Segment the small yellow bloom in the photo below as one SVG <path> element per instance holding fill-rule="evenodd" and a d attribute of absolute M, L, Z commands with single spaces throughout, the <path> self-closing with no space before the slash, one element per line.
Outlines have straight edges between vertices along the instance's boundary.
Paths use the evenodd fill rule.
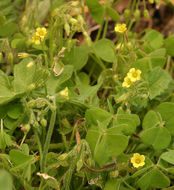
<path fill-rule="evenodd" d="M 117 24 L 115 27 L 115 32 L 124 33 L 125 33 L 127 29 L 126 24 Z"/>
<path fill-rule="evenodd" d="M 127 88 L 131 86 L 133 83 L 131 79 L 127 76 L 127 77 L 124 78 L 124 82 L 122 83 L 122 87 L 127 87 Z"/>
<path fill-rule="evenodd" d="M 27 64 L 27 68 L 29 68 L 33 66 L 34 64 L 34 62 L 32 61 Z"/>
<path fill-rule="evenodd" d="M 24 52 L 25 53 L 18 53 L 18 57 L 21 58 L 25 58 L 29 56 L 29 54 Z"/>
<path fill-rule="evenodd" d="M 140 74 L 141 76 L 141 71 L 137 69 L 137 71 L 135 68 L 131 68 L 128 73 L 127 76 L 132 80 L 130 81 L 134 82 L 141 79 Z"/>
<path fill-rule="evenodd" d="M 32 42 L 36 44 L 37 45 L 39 45 L 41 42 L 41 40 L 40 36 L 38 36 L 35 32 L 34 35 L 32 37 Z"/>
<path fill-rule="evenodd" d="M 131 163 L 132 163 L 134 167 L 138 168 L 138 167 L 146 165 L 145 164 L 144 160 L 145 162 L 145 156 L 143 155 L 138 154 L 140 153 L 136 153 L 132 155 L 134 156 L 131 158 Z"/>
<path fill-rule="evenodd" d="M 36 35 L 38 35 L 41 39 L 41 41 L 43 41 L 47 33 L 47 31 L 45 27 L 40 28 L 40 27 L 36 29 Z"/>
<path fill-rule="evenodd" d="M 69 97 L 68 88 L 66 87 L 65 89 L 59 92 L 59 95 L 63 96 L 64 98 L 69 99 Z"/>

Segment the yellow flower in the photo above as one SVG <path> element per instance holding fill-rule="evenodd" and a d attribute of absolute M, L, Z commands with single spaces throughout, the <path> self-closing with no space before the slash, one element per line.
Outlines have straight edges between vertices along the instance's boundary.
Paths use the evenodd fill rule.
<path fill-rule="evenodd" d="M 137 69 L 137 71 L 135 68 L 131 68 L 128 73 L 127 76 L 132 80 L 130 81 L 134 82 L 141 79 L 140 74 L 141 76 L 141 71 Z"/>
<path fill-rule="evenodd" d="M 60 95 L 67 99 L 69 99 L 69 97 L 68 88 L 66 87 L 65 89 L 59 92 Z"/>
<path fill-rule="evenodd" d="M 36 29 L 36 35 L 38 35 L 41 39 L 41 41 L 43 41 L 47 33 L 47 31 L 45 27 L 40 28 L 40 27 Z"/>
<path fill-rule="evenodd" d="M 131 86 L 133 83 L 129 77 L 128 76 L 124 78 L 124 82 L 122 83 L 122 87 L 127 87 L 127 88 Z"/>
<path fill-rule="evenodd" d="M 117 24 L 115 27 L 115 31 L 121 33 L 127 32 L 126 31 L 127 29 L 126 24 Z"/>
<path fill-rule="evenodd" d="M 145 164 L 144 160 L 145 162 L 145 156 L 143 155 L 138 154 L 140 153 L 136 153 L 132 155 L 134 156 L 131 158 L 131 163 L 132 163 L 134 167 L 138 168 L 138 167 L 146 165 Z"/>
<path fill-rule="evenodd" d="M 25 53 L 18 53 L 18 57 L 21 58 L 25 58 L 29 56 L 29 54 L 24 52 Z"/>
<path fill-rule="evenodd" d="M 40 36 L 38 36 L 35 32 L 34 35 L 32 37 L 32 42 L 36 44 L 37 45 L 39 45 L 41 42 L 41 40 Z"/>

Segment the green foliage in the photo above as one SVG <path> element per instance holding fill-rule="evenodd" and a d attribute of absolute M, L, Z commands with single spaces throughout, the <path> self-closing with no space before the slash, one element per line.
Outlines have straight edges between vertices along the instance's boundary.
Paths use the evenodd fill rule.
<path fill-rule="evenodd" d="M 133 190 L 139 189 L 146 190 L 173 188 L 174 162 L 174 103 L 173 92 L 174 88 L 173 73 L 173 52 L 174 36 L 164 37 L 159 31 L 147 29 L 137 34 L 137 28 L 142 15 L 140 10 L 145 10 L 145 17 L 150 16 L 146 8 L 140 9 L 139 1 L 130 2 L 123 15 L 118 14 L 114 7 L 119 1 L 107 1 L 89 0 L 81 1 L 33 0 L 29 1 L 17 0 L 0 0 L 0 7 L 0 133 L 0 190 L 24 189 L 29 190 L 45 190 L 49 189 L 72 190 L 76 189 Z M 116 25 L 120 30 L 114 31 L 113 23 L 119 24 L 120 19 L 127 24 L 124 32 L 124 25 Z M 90 18 L 89 13 L 92 17 L 92 23 L 97 22 L 96 31 L 94 23 L 91 27 L 86 19 Z"/>

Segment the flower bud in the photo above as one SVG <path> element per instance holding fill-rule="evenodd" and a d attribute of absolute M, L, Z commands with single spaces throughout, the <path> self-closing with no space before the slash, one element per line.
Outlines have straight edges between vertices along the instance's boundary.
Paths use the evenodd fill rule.
<path fill-rule="evenodd" d="M 134 16 L 136 20 L 139 20 L 140 16 L 140 10 L 138 9 L 136 9 L 134 13 Z"/>
<path fill-rule="evenodd" d="M 36 87 L 37 86 L 33 83 L 31 84 L 27 87 L 27 92 L 29 92 L 35 89 Z"/>
<path fill-rule="evenodd" d="M 113 172 L 112 170 L 109 174 L 110 178 L 114 178 L 118 177 L 119 173 L 118 170 L 114 170 Z"/>
<path fill-rule="evenodd" d="M 130 18 L 130 15 L 131 13 L 129 9 L 125 9 L 124 12 L 124 16 L 126 20 Z"/>
<path fill-rule="evenodd" d="M 67 23 L 65 23 L 64 28 L 66 32 L 67 36 L 69 36 L 70 32 L 70 25 Z"/>
<path fill-rule="evenodd" d="M 57 158 L 62 161 L 66 159 L 68 155 L 67 153 L 64 153 L 62 154 Z"/>
<path fill-rule="evenodd" d="M 43 127 L 46 127 L 47 125 L 47 120 L 43 118 L 42 118 L 40 122 Z"/>
<path fill-rule="evenodd" d="M 71 25 L 72 24 L 77 24 L 78 22 L 76 19 L 72 18 L 70 20 Z"/>
<path fill-rule="evenodd" d="M 0 52 L 0 64 L 2 62 L 3 56 L 2 52 Z"/>
<path fill-rule="evenodd" d="M 149 0 L 149 3 L 153 4 L 154 2 L 154 0 Z"/>
<path fill-rule="evenodd" d="M 78 22 L 82 25 L 84 24 L 84 20 L 82 16 L 80 15 L 78 15 L 77 18 Z"/>
<path fill-rule="evenodd" d="M 145 9 L 143 13 L 145 18 L 149 19 L 150 17 L 149 13 L 147 9 Z"/>
<path fill-rule="evenodd" d="M 77 172 L 79 172 L 83 165 L 83 162 L 81 158 L 77 163 L 77 169 L 76 167 Z"/>
<path fill-rule="evenodd" d="M 21 129 L 24 133 L 28 133 L 30 129 L 30 125 L 28 124 L 24 124 L 26 125 L 22 125 Z"/>
<path fill-rule="evenodd" d="M 36 101 L 35 100 L 31 100 L 27 103 L 28 107 L 32 108 L 36 106 Z"/>
<path fill-rule="evenodd" d="M 28 53 L 22 52 L 23 53 L 18 53 L 18 57 L 21 58 L 25 58 L 29 56 L 29 54 Z"/>

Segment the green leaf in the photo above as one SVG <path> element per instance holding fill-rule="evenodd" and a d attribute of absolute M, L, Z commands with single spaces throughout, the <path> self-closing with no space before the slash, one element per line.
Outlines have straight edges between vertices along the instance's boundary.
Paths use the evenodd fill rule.
<path fill-rule="evenodd" d="M 140 178 L 137 182 L 138 187 L 139 187 L 143 190 L 145 190 L 151 188 L 164 188 L 169 186 L 170 185 L 170 181 L 168 177 L 164 175 L 161 171 L 156 168 L 154 168 L 148 172 Z"/>
<path fill-rule="evenodd" d="M 146 77 L 147 83 L 148 81 L 149 91 L 150 99 L 154 99 L 156 96 L 160 95 L 168 88 L 169 84 L 171 81 L 172 80 L 170 75 L 168 74 L 170 73 L 168 73 L 162 69 L 158 67 L 155 68 L 149 72 L 147 73 Z"/>
<path fill-rule="evenodd" d="M 154 49 L 157 49 L 162 47 L 163 43 L 163 35 L 159 32 L 155 30 L 154 30 L 151 29 L 147 31 L 145 35 L 142 39 L 146 41 L 144 42 L 148 42 L 150 46 Z"/>
<path fill-rule="evenodd" d="M 110 7 L 106 7 L 106 11 L 107 13 L 113 21 L 118 22 L 119 22 L 120 18 L 120 16 L 115 9 L 114 9 Z"/>
<path fill-rule="evenodd" d="M 32 85 L 37 81 L 34 81 L 34 77 L 35 77 L 37 70 L 36 71 L 36 66 L 34 63 L 31 67 L 27 67 L 28 64 L 34 60 L 30 58 L 25 58 L 27 59 L 23 59 L 19 64 L 15 65 L 14 70 L 14 91 L 17 93 L 23 93 L 27 91 L 28 89 L 29 91 L 30 85 Z"/>
<path fill-rule="evenodd" d="M 13 35 L 18 29 L 18 28 L 17 24 L 10 22 L 8 23 L 3 24 L 5 25 L 1 25 L 0 30 L 0 36 L 3 37 L 7 37 Z"/>
<path fill-rule="evenodd" d="M 71 65 L 65 65 L 64 70 L 59 76 L 54 76 L 53 72 L 48 79 L 46 83 L 47 91 L 47 92 L 49 95 L 53 95 L 55 94 L 58 87 L 69 79 L 71 78 L 73 71 L 73 66 Z"/>
<path fill-rule="evenodd" d="M 98 56 L 104 60 L 105 61 L 110 62 L 114 62 L 116 58 L 114 50 L 115 48 L 115 46 L 113 42 L 109 40 L 104 38 L 105 39 L 98 40 L 100 41 L 95 42 L 93 47 L 94 51 L 96 54 Z"/>
<path fill-rule="evenodd" d="M 9 105 L 7 114 L 10 118 L 15 119 L 17 119 L 23 112 L 23 108 L 22 104 L 16 103 Z"/>
<path fill-rule="evenodd" d="M 146 130 L 142 132 L 141 137 L 142 141 L 146 144 L 148 145 L 152 145 L 154 149 L 158 150 L 166 148 L 169 146 L 171 140 L 171 136 L 168 130 L 164 127 L 158 126 L 159 127 L 154 127 L 147 129 Z"/>
<path fill-rule="evenodd" d="M 126 125 L 123 125 L 123 129 L 122 130 L 125 135 L 130 135 L 134 133 L 136 129 L 136 128 L 140 123 L 140 121 L 138 115 L 134 114 L 117 114 L 116 117 L 116 119 L 114 119 L 113 125 L 124 124 Z"/>
<path fill-rule="evenodd" d="M 10 160 L 17 166 L 22 164 L 26 164 L 28 163 L 35 158 L 33 157 L 35 156 L 25 154 L 22 152 L 18 150 L 13 149 L 9 152 Z"/>
<path fill-rule="evenodd" d="M 1 169 L 0 172 L 0 190 L 12 190 L 13 188 L 13 183 L 11 175 L 6 171 Z"/>
<path fill-rule="evenodd" d="M 160 67 L 163 68 L 165 64 L 166 60 L 165 54 L 166 56 L 166 49 L 164 48 L 160 48 L 162 49 L 158 49 L 150 53 L 148 56 L 150 56 L 150 60 L 151 62 L 152 68 L 156 67 Z"/>
<path fill-rule="evenodd" d="M 40 1 L 38 5 L 38 13 L 36 18 L 37 18 L 38 23 L 42 23 L 45 19 L 49 12 L 50 6 L 50 0 L 42 0 L 44 1 Z"/>
<path fill-rule="evenodd" d="M 104 19 L 104 15 L 105 11 L 103 5 L 102 5 L 97 1 L 99 0 L 86 0 L 86 3 L 91 13 L 93 18 L 96 22 L 100 24 L 102 23 Z"/>
<path fill-rule="evenodd" d="M 145 57 L 140 59 L 139 59 L 132 64 L 132 68 L 140 69 L 142 72 L 142 77 L 144 78 L 146 73 L 153 68 L 152 67 L 152 66 L 149 58 Z"/>
<path fill-rule="evenodd" d="M 169 163 L 174 165 L 174 151 L 169 151 L 171 152 L 166 152 L 161 155 L 160 158 L 164 160 Z"/>
<path fill-rule="evenodd" d="M 6 74 L 4 73 L 0 70 L 0 87 L 1 85 L 0 92 L 0 104 L 3 104 L 8 102 L 14 98 L 15 94 L 13 91 L 13 89 L 9 80 Z"/>
<path fill-rule="evenodd" d="M 108 112 L 102 109 L 95 107 L 92 108 L 88 109 L 85 114 L 86 121 L 88 124 L 89 125 L 98 125 L 98 122 L 97 121 L 101 122 L 105 122 L 106 124 L 111 120 L 112 116 L 113 115 Z M 106 128 L 108 126 L 105 126 L 105 130 Z"/>
<path fill-rule="evenodd" d="M 81 70 L 86 64 L 88 59 L 88 55 L 90 48 L 86 44 L 79 46 L 74 46 L 69 53 L 69 51 L 66 51 L 65 56 L 63 59 L 63 61 L 65 64 L 69 64 L 73 65 L 75 70 Z"/>
<path fill-rule="evenodd" d="M 174 116 L 173 118 L 174 112 L 174 103 L 166 102 L 161 104 L 157 107 L 156 111 L 158 111 L 161 115 L 162 119 L 165 123 L 165 127 L 169 130 L 172 135 L 174 135 Z"/>
<path fill-rule="evenodd" d="M 92 126 L 90 130 L 87 133 L 86 139 L 89 144 L 89 145 L 94 156 L 94 160 L 101 166 L 102 166 L 108 162 L 111 157 L 115 157 L 122 153 L 126 148 L 128 144 L 128 137 L 125 136 L 121 134 L 120 130 L 120 126 L 118 126 L 111 128 L 107 129 L 104 131 L 100 130 L 99 127 L 95 126 Z"/>
<path fill-rule="evenodd" d="M 174 50 L 173 52 L 174 42 L 174 34 L 170 36 L 164 41 L 165 47 L 166 45 L 167 54 L 171 56 L 174 56 Z"/>
<path fill-rule="evenodd" d="M 108 181 L 106 182 L 104 190 L 119 190 L 120 184 L 120 180 L 118 179 L 108 179 L 110 180 L 106 180 Z"/>
<path fill-rule="evenodd" d="M 142 126 L 144 130 L 150 128 L 155 127 L 158 123 L 159 125 L 159 119 L 156 112 L 152 110 L 151 110 L 145 115 Z"/>

